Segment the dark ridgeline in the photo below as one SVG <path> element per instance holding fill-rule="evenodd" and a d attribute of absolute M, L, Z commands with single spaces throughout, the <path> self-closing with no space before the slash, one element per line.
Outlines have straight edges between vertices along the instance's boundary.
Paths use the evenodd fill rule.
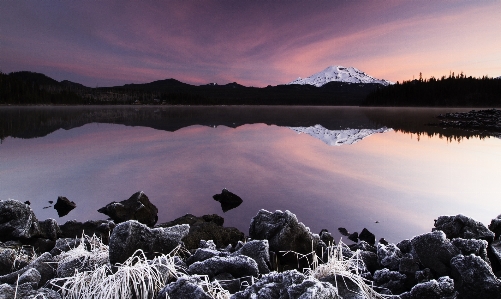
<path fill-rule="evenodd" d="M 420 72 L 420 78 L 412 81 L 406 81 L 385 87 L 381 86 L 367 96 L 364 105 L 369 106 L 411 106 L 434 107 L 501 107 L 501 79 L 494 79 L 485 76 L 481 78 L 466 77 L 463 73 L 455 76 L 453 73 L 447 77 L 443 76 L 439 79 L 432 77 L 429 79 L 423 79 Z"/>
<path fill-rule="evenodd" d="M 91 104 L 96 105 L 107 104 L 155 104 L 178 105 L 311 105 L 317 106 L 322 105 L 328 106 L 335 105 L 360 105 L 368 94 L 376 88 L 379 84 L 364 84 L 337 82 L 331 82 L 319 87 L 308 85 L 287 85 L 269 86 L 264 88 L 246 87 L 235 82 L 223 85 L 211 84 L 196 86 L 184 83 L 174 79 L 166 79 L 143 84 L 127 84 L 122 86 L 90 88 L 67 80 L 59 82 L 40 73 L 28 72 L 16 72 L 8 74 L 0 73 L 0 104 L 22 105 L 31 104 Z"/>

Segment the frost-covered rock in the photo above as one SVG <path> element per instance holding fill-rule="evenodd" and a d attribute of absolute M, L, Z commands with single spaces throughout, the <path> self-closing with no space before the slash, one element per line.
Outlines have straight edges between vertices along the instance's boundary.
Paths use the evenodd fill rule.
<path fill-rule="evenodd" d="M 405 274 L 409 277 L 414 277 L 416 272 L 419 271 L 419 260 L 415 258 L 415 257 L 408 253 L 404 254 L 400 260 L 398 271 L 403 274 Z"/>
<path fill-rule="evenodd" d="M 30 268 L 32 269 L 29 269 L 19 276 L 19 278 L 17 282 L 17 284 L 21 284 L 28 283 L 32 286 L 32 288 L 36 289 L 41 279 L 41 274 L 34 268 Z"/>
<path fill-rule="evenodd" d="M 322 299 L 337 298 L 337 290 L 332 284 L 325 282 L 321 282 L 313 278 L 308 278 L 299 284 L 294 285 L 288 288 L 289 298 L 314 299 Z"/>
<path fill-rule="evenodd" d="M 55 261 L 50 253 L 46 252 L 29 264 L 21 269 L 11 273 L 4 275 L 0 276 L 0 284 L 2 283 L 15 284 L 19 276 L 23 275 L 27 271 L 33 268 L 39 272 L 41 276 L 39 283 L 39 285 L 44 285 L 47 281 L 55 277 L 55 272 L 53 268 Z"/>
<path fill-rule="evenodd" d="M 452 244 L 459 249 L 462 255 L 474 254 L 480 257 L 489 264 L 491 264 L 487 255 L 487 249 L 488 245 L 487 241 L 483 240 L 473 239 L 469 239 L 455 238 L 451 240 Z"/>
<path fill-rule="evenodd" d="M 109 256 L 107 251 L 103 250 L 95 250 L 92 252 L 86 251 L 83 246 L 71 251 L 67 254 L 64 253 L 57 257 L 58 261 L 56 270 L 57 276 L 61 278 L 73 276 L 77 271 L 81 273 L 85 271 L 91 271 L 109 263 Z"/>
<path fill-rule="evenodd" d="M 0 275 L 4 275 L 10 273 L 11 271 L 14 267 L 14 263 L 16 259 L 16 251 L 12 249 L 8 248 L 5 249 L 1 248 L 4 249 L 0 251 Z"/>
<path fill-rule="evenodd" d="M 333 286 L 337 286 L 337 292 L 340 298 L 347 299 L 366 299 L 366 296 L 363 295 L 363 291 L 360 286 L 353 281 L 347 278 L 340 275 L 329 275 L 318 280 L 324 282 L 328 282 Z M 337 296 L 333 298 L 338 298 Z"/>
<path fill-rule="evenodd" d="M 240 255 L 244 255 L 250 257 L 255 260 L 258 266 L 259 272 L 261 274 L 266 274 L 270 272 L 270 265 L 269 246 L 267 240 L 253 240 L 246 243 L 237 251 L 232 254 L 233 256 Z"/>
<path fill-rule="evenodd" d="M 445 276 L 435 280 L 431 280 L 426 282 L 420 283 L 412 287 L 411 291 L 401 294 L 400 297 L 402 299 L 444 299 L 448 298 L 452 299 L 457 297 L 457 293 L 454 289 L 454 281 L 449 277 Z"/>
<path fill-rule="evenodd" d="M 374 246 L 376 240 L 375 235 L 365 228 L 364 228 L 359 235 L 359 239 L 368 243 L 369 245 Z"/>
<path fill-rule="evenodd" d="M 236 293 L 231 296 L 231 299 L 252 299 L 256 298 L 263 299 L 289 298 L 289 290 L 292 286 L 301 284 L 307 277 L 295 270 L 290 270 L 280 273 L 274 272 L 264 275 L 256 282 L 244 290 Z"/>
<path fill-rule="evenodd" d="M 0 200 L 0 241 L 5 241 L 21 239 L 27 239 L 40 235 L 40 230 L 39 223 L 34 213 L 31 209 L 29 205 L 15 200 L 9 199 L 7 200 Z"/>
<path fill-rule="evenodd" d="M 196 250 L 196 252 L 187 259 L 186 262 L 187 265 L 190 265 L 196 262 L 200 262 L 217 256 L 220 257 L 226 257 L 230 255 L 230 253 L 213 249 L 204 248 L 200 248 Z"/>
<path fill-rule="evenodd" d="M 216 256 L 206 260 L 199 262 L 194 263 L 189 266 L 188 271 L 190 274 L 205 275 L 209 276 L 211 279 L 215 276 L 221 273 L 229 273 L 234 277 L 238 277 L 253 276 L 257 277 L 259 273 L 258 266 L 255 260 L 249 257 L 242 255 L 237 256 L 221 257 Z"/>
<path fill-rule="evenodd" d="M 439 216 L 435 222 L 435 228 L 432 230 L 439 230 L 443 231 L 446 235 L 448 239 L 458 238 L 469 239 L 482 239 L 492 243 L 495 234 L 491 231 L 481 223 L 461 214 L 454 216 Z"/>
<path fill-rule="evenodd" d="M 60 226 L 61 232 L 61 237 L 68 238 L 81 238 L 83 234 L 90 236 L 95 235 L 101 239 L 104 244 L 109 244 L 109 237 L 112 231 L 116 225 L 113 221 L 109 220 L 90 220 L 83 222 L 84 223 L 74 220 L 70 220 Z"/>
<path fill-rule="evenodd" d="M 161 290 L 157 296 L 157 299 L 173 298 L 180 299 L 211 299 L 212 297 L 206 294 L 200 285 L 201 279 L 195 276 L 190 277 L 184 276 L 171 283 L 167 285 Z"/>
<path fill-rule="evenodd" d="M 72 249 L 78 247 L 82 240 L 82 238 L 59 238 L 58 240 L 57 238 L 54 248 L 50 251 L 51 255 L 56 256 L 62 253 L 62 252 L 66 252 Z"/>
<path fill-rule="evenodd" d="M 277 253 L 281 251 L 292 251 L 303 254 L 311 253 L 312 249 L 315 250 L 320 243 L 320 237 L 316 234 L 311 233 L 309 229 L 302 223 L 298 221 L 296 215 L 288 211 L 283 212 L 278 210 L 273 213 L 265 210 L 260 210 L 256 216 L 252 218 L 250 225 L 249 232 L 250 238 L 260 240 L 268 240 L 270 250 Z M 281 258 L 281 262 L 297 262 L 294 254 Z"/>
<path fill-rule="evenodd" d="M 2 284 L 0 284 L 0 298 L 3 299 L 11 299 L 15 298 L 15 293 L 16 293 L 15 289 L 11 285 L 4 283 Z"/>
<path fill-rule="evenodd" d="M 501 298 L 501 281 L 496 278 L 488 264 L 478 256 L 472 254 L 467 256 L 459 255 L 455 257 L 451 260 L 452 273 L 455 283 L 455 288 L 459 294 L 458 298 L 472 298 L 495 299 Z"/>
<path fill-rule="evenodd" d="M 488 227 L 495 235 L 495 239 L 499 239 L 499 238 L 501 235 L 501 215 L 499 215 L 494 219 L 492 219 L 490 224 Z"/>
<path fill-rule="evenodd" d="M 385 269 L 375 271 L 373 278 L 377 286 L 388 289 L 394 294 L 398 294 L 402 293 L 405 289 L 405 285 L 406 275 L 402 274 L 397 271 L 391 271 L 385 268 Z"/>
<path fill-rule="evenodd" d="M 167 254 L 171 252 L 175 248 L 182 243 L 181 239 L 185 237 L 189 231 L 189 225 L 178 225 L 167 228 L 156 228 L 152 229 L 141 223 L 132 220 L 118 224 L 110 237 L 109 250 L 110 264 L 122 263 L 130 257 L 136 250 L 140 249 L 144 251 L 149 258 L 153 257 L 156 253 Z"/>
<path fill-rule="evenodd" d="M 399 269 L 400 261 L 402 257 L 402 253 L 401 253 L 399 248 L 394 244 L 390 244 L 386 245 L 379 243 L 377 249 L 378 262 L 384 267 L 394 271 Z"/>
<path fill-rule="evenodd" d="M 411 240 L 413 255 L 418 258 L 420 262 L 424 267 L 429 268 L 439 276 L 446 276 L 450 275 L 450 260 L 461 252 L 446 238 L 444 231 L 434 231 L 434 232 L 423 234 L 415 237 Z"/>
<path fill-rule="evenodd" d="M 156 206 L 152 204 L 147 196 L 141 190 L 132 195 L 129 199 L 118 202 L 113 202 L 98 210 L 98 212 L 102 213 L 110 217 L 116 224 L 130 220 L 135 220 L 148 226 L 154 226 L 158 219 L 158 210 Z"/>

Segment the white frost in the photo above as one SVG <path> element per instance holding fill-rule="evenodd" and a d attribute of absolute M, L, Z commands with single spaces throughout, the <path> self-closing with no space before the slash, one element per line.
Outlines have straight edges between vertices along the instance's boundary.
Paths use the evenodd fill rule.
<path fill-rule="evenodd" d="M 307 127 L 288 127 L 291 129 L 299 133 L 299 134 L 304 133 L 321 140 L 327 144 L 333 146 L 331 145 L 339 146 L 345 144 L 353 144 L 371 135 L 378 133 L 382 133 L 394 130 L 393 129 L 384 127 L 377 129 L 356 129 L 334 130 L 329 130 L 322 126 L 317 124 L 318 125 Z"/>
<path fill-rule="evenodd" d="M 294 84 L 298 84 L 303 85 L 307 84 L 312 85 L 319 87 L 327 83 L 335 81 L 339 82 L 356 83 L 377 83 L 386 86 L 394 83 L 387 80 L 381 79 L 377 79 L 353 67 L 334 66 L 330 66 L 320 72 L 303 79 L 301 77 L 291 82 L 287 83 L 287 85 Z"/>

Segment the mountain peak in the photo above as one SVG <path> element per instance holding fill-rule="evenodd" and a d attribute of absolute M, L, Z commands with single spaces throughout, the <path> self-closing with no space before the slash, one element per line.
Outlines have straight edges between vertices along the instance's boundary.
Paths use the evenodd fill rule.
<path fill-rule="evenodd" d="M 304 85 L 306 84 L 313 85 L 319 87 L 327 83 L 335 81 L 339 82 L 356 83 L 375 83 L 380 84 L 386 86 L 394 83 L 383 79 L 377 79 L 371 76 L 370 76 L 356 68 L 352 67 L 345 67 L 336 65 L 334 66 L 330 66 L 320 72 L 303 79 L 301 77 L 291 82 L 287 83 L 287 85 L 296 84 Z"/>

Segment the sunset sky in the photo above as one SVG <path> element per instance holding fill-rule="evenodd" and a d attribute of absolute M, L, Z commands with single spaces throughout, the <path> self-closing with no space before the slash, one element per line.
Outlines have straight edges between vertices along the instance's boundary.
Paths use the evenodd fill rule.
<path fill-rule="evenodd" d="M 461 72 L 476 77 L 486 75 L 493 77 L 501 76 L 501 1 L 321 1 L 248 1 L 232 0 L 228 1 L 0 1 L 0 70 L 5 73 L 24 70 L 41 72 L 59 81 L 66 79 L 92 87 L 141 83 L 170 78 L 197 85 L 212 82 L 224 84 L 234 81 L 247 86 L 263 86 L 287 83 L 299 77 L 307 77 L 331 65 L 353 66 L 374 77 L 394 81 L 408 80 L 422 72 L 424 77 L 448 75 L 450 71 Z"/>

